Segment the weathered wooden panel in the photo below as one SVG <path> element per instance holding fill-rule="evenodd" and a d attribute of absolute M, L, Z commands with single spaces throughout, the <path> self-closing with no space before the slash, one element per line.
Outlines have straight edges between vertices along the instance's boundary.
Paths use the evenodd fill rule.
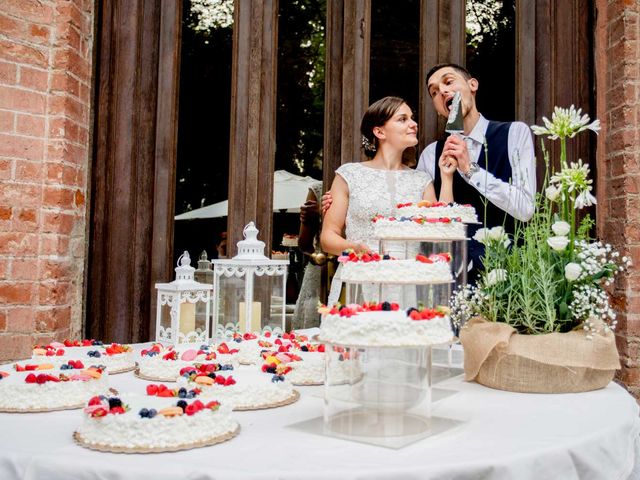
<path fill-rule="evenodd" d="M 232 82 L 232 92 L 229 175 L 228 256 L 236 255 L 236 242 L 242 239 L 242 231 L 247 222 L 254 221 L 260 232 L 260 239 L 265 242 L 267 252 L 271 251 L 273 176 L 275 152 L 277 46 L 277 28 L 278 0 L 237 0 L 235 4 Z"/>
<path fill-rule="evenodd" d="M 170 106 L 175 100 L 178 62 L 163 64 L 162 84 L 159 84 L 159 55 L 162 47 L 164 55 L 177 59 L 177 52 L 166 53 L 180 47 L 175 35 L 179 35 L 182 3 L 157 0 L 100 2 L 99 41 L 96 73 L 98 82 L 95 105 L 94 160 L 92 175 L 90 237 L 87 298 L 87 336 L 122 342 L 149 340 L 151 320 L 151 305 L 155 302 L 153 283 L 170 275 L 171 240 L 174 194 L 176 106 Z M 159 39 L 164 36 L 163 48 Z"/>

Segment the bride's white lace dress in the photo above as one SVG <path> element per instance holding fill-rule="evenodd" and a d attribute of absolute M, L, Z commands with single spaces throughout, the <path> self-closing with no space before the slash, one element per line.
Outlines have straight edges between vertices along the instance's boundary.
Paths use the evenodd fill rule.
<path fill-rule="evenodd" d="M 359 163 L 349 163 L 341 166 L 335 172 L 347 182 L 349 193 L 349 202 L 346 219 L 345 230 L 346 238 L 351 241 L 366 244 L 371 250 L 378 251 L 378 241 L 373 238 L 373 217 L 378 214 L 389 216 L 393 214 L 397 203 L 417 202 L 421 200 L 426 187 L 433 179 L 425 172 L 408 169 L 404 170 L 383 170 L 375 169 Z M 339 267 L 332 282 L 328 304 L 333 305 L 338 301 L 342 285 Z M 405 253 L 404 243 L 395 245 L 387 242 L 386 247 L 386 253 L 398 258 L 403 258 Z M 368 298 L 365 300 L 394 300 L 389 298 Z"/>

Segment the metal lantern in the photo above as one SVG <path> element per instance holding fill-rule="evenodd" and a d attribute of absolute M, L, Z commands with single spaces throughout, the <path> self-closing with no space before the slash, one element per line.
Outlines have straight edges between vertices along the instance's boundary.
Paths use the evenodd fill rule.
<path fill-rule="evenodd" d="M 238 254 L 231 259 L 213 260 L 214 279 L 213 312 L 213 336 L 221 339 L 230 336 L 234 331 L 247 332 L 284 331 L 286 318 L 286 285 L 288 260 L 272 260 L 264 255 L 265 243 L 257 239 L 258 231 L 252 221 L 243 230 L 244 240 L 237 242 Z"/>
<path fill-rule="evenodd" d="M 191 267 L 189 254 L 186 250 L 179 258 L 175 269 L 176 279 L 169 283 L 159 283 L 155 285 L 157 293 L 156 341 L 176 344 L 183 343 L 206 342 L 209 337 L 209 322 L 212 285 L 196 282 L 194 278 L 195 269 Z"/>

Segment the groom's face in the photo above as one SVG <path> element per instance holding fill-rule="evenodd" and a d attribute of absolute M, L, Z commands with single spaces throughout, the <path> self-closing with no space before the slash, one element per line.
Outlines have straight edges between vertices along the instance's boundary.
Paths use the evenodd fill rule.
<path fill-rule="evenodd" d="M 463 117 L 471 111 L 475 110 L 475 92 L 477 91 L 478 83 L 476 79 L 472 78 L 467 79 L 463 74 L 452 67 L 443 67 L 432 74 L 427 83 L 427 88 L 435 109 L 438 114 L 444 117 L 448 117 L 451 104 L 455 92 L 460 91 L 462 98 Z"/>

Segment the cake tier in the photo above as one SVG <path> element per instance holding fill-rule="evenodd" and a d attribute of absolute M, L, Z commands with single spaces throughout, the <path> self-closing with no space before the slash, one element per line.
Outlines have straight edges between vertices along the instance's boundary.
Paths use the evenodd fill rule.
<path fill-rule="evenodd" d="M 465 238 L 465 225 L 460 221 L 453 219 L 446 219 L 446 221 L 440 221 L 443 219 L 427 219 L 423 217 L 404 217 L 400 218 L 390 217 L 376 217 L 374 225 L 374 237 L 380 239 L 413 240 L 461 240 Z"/>
<path fill-rule="evenodd" d="M 427 218 L 441 218 L 445 217 L 454 218 L 458 218 L 465 223 L 477 223 L 478 219 L 475 208 L 470 205 L 450 204 L 430 204 L 426 202 L 399 204 L 396 210 L 397 215 L 402 217 L 421 216 Z"/>
<path fill-rule="evenodd" d="M 446 343 L 453 338 L 450 320 L 448 315 L 436 316 L 429 320 L 414 320 L 401 310 L 395 311 L 369 311 L 359 312 L 349 316 L 329 313 L 322 316 L 321 329 L 321 339 L 330 343 L 359 346 L 425 346 Z"/>
<path fill-rule="evenodd" d="M 33 353 L 32 360 L 36 362 L 51 362 L 58 366 L 65 363 L 69 360 L 80 360 L 86 365 L 101 365 L 105 367 L 110 374 L 118 373 L 131 370 L 135 367 L 135 362 L 132 347 L 124 345 L 110 345 L 104 346 L 100 345 L 92 346 L 74 346 L 68 347 L 61 344 L 53 344 L 42 348 L 34 348 Z M 115 351 L 122 351 L 119 353 L 112 353 Z"/>
<path fill-rule="evenodd" d="M 273 382 L 271 375 L 266 375 L 256 369 L 255 371 L 222 372 L 223 375 L 232 374 L 236 383 L 232 385 L 205 385 L 181 376 L 177 384 L 188 389 L 198 387 L 201 391 L 199 397 L 203 402 L 207 399 L 212 399 L 231 404 L 235 410 L 246 410 L 266 408 L 283 405 L 295 400 L 296 394 L 288 380 Z"/>
<path fill-rule="evenodd" d="M 194 365 L 196 363 L 214 363 L 222 365 L 228 365 L 231 369 L 238 364 L 235 355 L 218 353 L 214 348 L 207 345 L 201 345 L 197 347 L 190 345 L 169 346 L 165 347 L 159 344 L 155 344 L 152 348 L 143 350 L 138 358 L 137 364 L 138 368 L 137 372 L 141 377 L 160 381 L 174 381 L 180 376 L 180 372 L 183 368 Z"/>
<path fill-rule="evenodd" d="M 90 448 L 105 450 L 136 452 L 178 450 L 203 446 L 230 438 L 238 431 L 238 424 L 230 415 L 231 409 L 230 405 L 220 404 L 216 409 L 204 408 L 190 415 L 186 413 L 173 416 L 165 416 L 159 413 L 150 418 L 139 416 L 142 409 L 161 411 L 168 407 L 175 406 L 180 399 L 143 396 L 130 394 L 120 400 L 130 409 L 123 414 L 109 414 L 95 418 L 89 413 L 85 413 L 83 421 L 76 434 L 80 443 Z M 192 400 L 186 400 L 187 404 L 193 404 Z"/>
<path fill-rule="evenodd" d="M 425 263 L 415 260 L 381 260 L 368 262 L 345 262 L 342 267 L 340 279 L 344 282 L 377 283 L 409 283 L 418 284 L 444 282 L 453 281 L 450 264 L 444 261 Z"/>
<path fill-rule="evenodd" d="M 0 380 L 0 411 L 14 411 L 21 412 L 55 410 L 69 408 L 80 408 L 92 396 L 106 393 L 109 389 L 106 371 L 101 374 L 92 371 L 90 375 L 86 370 L 67 370 L 50 369 L 43 370 L 19 372 L 4 370 L 8 375 Z M 69 380 L 57 381 L 45 380 L 45 376 L 52 376 L 59 380 L 61 375 Z M 27 381 L 35 376 L 36 380 L 34 384 Z"/>

